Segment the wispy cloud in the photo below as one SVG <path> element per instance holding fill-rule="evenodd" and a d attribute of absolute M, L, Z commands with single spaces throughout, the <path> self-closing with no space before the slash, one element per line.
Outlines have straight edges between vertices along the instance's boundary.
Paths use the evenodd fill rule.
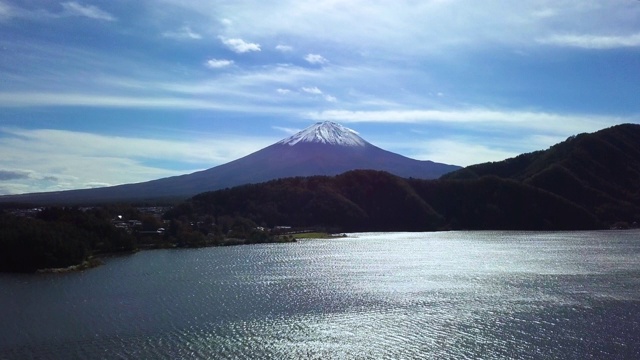
<path fill-rule="evenodd" d="M 234 64 L 234 60 L 218 59 L 209 59 L 205 64 L 208 68 L 215 69 L 224 68 L 230 66 Z"/>
<path fill-rule="evenodd" d="M 309 94 L 317 95 L 321 95 L 324 93 L 317 87 L 302 87 L 301 90 L 302 91 Z"/>
<path fill-rule="evenodd" d="M 256 43 L 250 43 L 238 38 L 234 38 L 228 39 L 223 37 L 219 37 L 219 38 L 223 44 L 233 51 L 237 53 L 255 52 L 261 51 L 260 45 Z"/>
<path fill-rule="evenodd" d="M 413 158 L 453 164 L 461 166 L 467 166 L 484 162 L 493 161 L 499 161 L 519 155 L 520 151 L 513 151 L 502 149 L 498 146 L 479 143 L 476 138 L 470 141 L 451 139 L 440 139 L 429 141 L 414 145 L 411 156 Z"/>
<path fill-rule="evenodd" d="M 301 131 L 301 129 L 285 127 L 277 126 L 272 126 L 273 129 L 284 132 L 285 133 L 288 135 L 292 135 L 300 131 Z"/>
<path fill-rule="evenodd" d="M 293 51 L 293 47 L 288 45 L 286 45 L 280 44 L 276 46 L 275 49 L 282 52 L 289 52 Z"/>
<path fill-rule="evenodd" d="M 107 187 L 113 185 L 113 184 L 102 182 L 87 182 L 89 183 L 85 183 L 85 187 L 88 188 L 96 188 Z"/>
<path fill-rule="evenodd" d="M 329 94 L 325 94 L 322 90 L 317 87 L 313 86 L 315 87 L 302 87 L 300 90 L 301 92 L 313 95 L 321 96 L 325 101 L 330 102 L 337 102 L 337 98 L 334 96 Z"/>
<path fill-rule="evenodd" d="M 95 94 L 40 92 L 24 92 L 22 93 L 0 93 L 0 106 L 7 107 L 59 106 L 80 106 L 103 107 L 128 108 L 163 108 L 186 109 L 221 109 L 225 107 L 219 103 L 214 102 L 210 100 L 174 97 L 114 96 Z"/>
<path fill-rule="evenodd" d="M 307 54 L 304 58 L 305 60 L 311 64 L 320 65 L 328 63 L 328 60 L 322 56 L 318 54 Z"/>
<path fill-rule="evenodd" d="M 433 132 L 429 127 L 423 131 L 416 131 L 416 135 L 408 136 L 399 135 L 392 137 L 386 137 L 380 141 L 372 140 L 374 144 L 395 152 L 401 153 L 414 159 L 427 160 L 464 166 L 493 161 L 499 161 L 522 154 L 547 148 L 566 139 L 567 135 L 539 135 L 530 133 L 522 133 L 515 136 L 506 134 L 499 131 L 489 134 L 477 134 L 461 131 L 435 137 L 429 135 Z"/>
<path fill-rule="evenodd" d="M 609 49 L 629 47 L 640 47 L 640 33 L 635 34 L 620 36 L 585 35 L 556 35 L 540 39 L 537 41 L 542 44 L 590 49 Z"/>
<path fill-rule="evenodd" d="M 116 19 L 113 15 L 93 5 L 83 5 L 77 2 L 65 2 L 61 4 L 66 15 L 75 16 L 81 16 L 99 20 L 111 21 L 115 21 Z"/>
<path fill-rule="evenodd" d="M 3 166 L 14 169 L 21 165 L 28 164 L 29 170 L 0 170 L 0 178 L 7 193 L 34 191 L 51 191 L 85 187 L 96 183 L 113 185 L 124 183 L 144 181 L 194 171 L 224 163 L 246 155 L 273 142 L 275 139 L 227 134 L 209 134 L 202 138 L 182 140 L 164 140 L 136 137 L 111 136 L 85 132 L 45 129 L 32 130 L 16 128 L 0 128 L 3 138 L 0 144 L 0 153 L 11 154 L 3 158 Z M 183 170 L 191 167 L 191 171 L 178 171 L 160 164 L 181 162 Z"/>
<path fill-rule="evenodd" d="M 43 76 L 29 83 L 30 90 L 0 91 L 0 107 L 67 107 L 72 106 L 122 108 L 195 109 L 223 110 L 228 111 L 284 113 L 294 111 L 299 112 L 299 101 L 303 101 L 302 97 L 287 97 L 292 103 L 282 103 L 282 94 L 295 92 L 322 95 L 322 91 L 316 86 L 307 86 L 303 84 L 328 81 L 331 77 L 330 83 L 341 81 L 347 82 L 354 77 L 350 68 L 330 68 L 319 71 L 297 66 L 280 64 L 248 68 L 238 66 L 233 72 L 225 71 L 205 73 L 198 73 L 198 77 L 169 76 L 165 69 L 142 69 L 134 74 L 127 72 L 134 64 L 107 57 L 95 59 L 91 58 L 79 63 L 64 71 L 59 71 L 59 78 L 52 78 L 43 72 Z M 109 59 L 109 66 L 125 71 L 121 74 L 99 75 L 89 77 L 82 75 L 91 69 L 89 64 Z M 219 69 L 233 66 L 232 60 L 219 58 L 201 62 L 203 68 Z M 80 59 L 84 54 L 80 53 L 73 58 Z M 303 91 L 300 87 L 307 87 L 307 92 Z M 76 89 L 86 89 L 82 93 Z M 42 55 L 49 55 L 48 51 Z"/>
<path fill-rule="evenodd" d="M 502 126 L 505 130 L 514 128 L 527 129 L 535 129 L 565 133 L 574 133 L 588 131 L 595 131 L 605 127 L 631 120 L 612 116 L 606 116 L 575 114 L 561 114 L 544 112 L 504 110 L 470 109 L 468 110 L 403 110 L 369 111 L 329 110 L 320 112 L 308 113 L 307 117 L 314 120 L 328 120 L 352 123 L 403 123 L 407 124 L 432 123 L 439 123 L 491 127 Z"/>
<path fill-rule="evenodd" d="M 167 31 L 162 33 L 162 36 L 167 38 L 178 39 L 176 40 L 187 39 L 198 40 L 202 39 L 202 35 L 193 31 L 189 26 L 184 26 L 179 29 L 175 31 Z"/>

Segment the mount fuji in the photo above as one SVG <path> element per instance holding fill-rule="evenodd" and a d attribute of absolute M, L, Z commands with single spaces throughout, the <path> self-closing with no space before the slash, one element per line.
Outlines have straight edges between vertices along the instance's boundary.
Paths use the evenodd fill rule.
<path fill-rule="evenodd" d="M 40 204 L 73 204 L 121 201 L 138 201 L 165 198 L 185 198 L 201 193 L 246 184 L 263 182 L 279 178 L 299 176 L 336 175 L 351 170 L 361 169 L 382 170 L 404 178 L 434 179 L 461 167 L 428 161 L 415 160 L 377 147 L 364 140 L 355 131 L 336 123 L 327 121 L 317 123 L 291 136 L 263 149 L 231 162 L 198 172 L 139 183 L 129 184 L 100 188 L 1 196 L 0 202 L 16 202 Z"/>

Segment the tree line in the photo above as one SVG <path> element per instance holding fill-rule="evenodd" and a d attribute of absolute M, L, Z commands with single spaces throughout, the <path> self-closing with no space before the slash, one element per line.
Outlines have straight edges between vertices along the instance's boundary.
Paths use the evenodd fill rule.
<path fill-rule="evenodd" d="M 229 215 L 240 216 L 264 227 L 283 225 L 322 228 L 337 232 L 368 231 L 418 231 L 498 229 L 537 230 L 559 230 L 596 229 L 603 228 L 604 224 L 595 216 L 584 208 L 548 191 L 515 181 L 491 176 L 470 180 L 436 180 L 404 179 L 385 172 L 366 170 L 355 170 L 334 177 L 322 176 L 289 178 L 200 194 L 174 208 L 164 215 L 168 218 L 196 219 L 205 216 L 210 216 L 214 219 Z"/>
<path fill-rule="evenodd" d="M 215 222 L 212 217 L 202 216 L 195 220 L 182 216 L 164 219 L 153 215 L 144 213 L 130 205 L 122 204 L 81 209 L 77 207 L 53 207 L 41 208 L 27 216 L 19 216 L 6 211 L 0 211 L 0 272 L 32 272 L 43 269 L 64 268 L 81 264 L 97 256 L 111 253 L 130 252 L 143 248 L 163 248 L 217 246 L 288 241 L 294 240 L 262 229 L 250 220 L 239 216 L 221 216 Z"/>

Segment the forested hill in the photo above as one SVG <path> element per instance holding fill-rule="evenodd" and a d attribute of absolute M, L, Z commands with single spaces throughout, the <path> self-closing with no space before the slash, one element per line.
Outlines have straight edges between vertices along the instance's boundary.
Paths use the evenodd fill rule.
<path fill-rule="evenodd" d="M 499 162 L 479 164 L 445 175 L 442 179 L 475 180 L 485 176 L 493 176 L 513 181 L 552 193 L 582 207 L 599 218 L 604 223 L 611 225 L 617 222 L 626 223 L 640 222 L 640 124 L 624 124 L 605 129 L 594 133 L 574 136 L 546 150 L 525 154 Z"/>
<path fill-rule="evenodd" d="M 294 226 L 317 226 L 346 231 L 477 229 L 560 230 L 592 229 L 631 225 L 640 223 L 640 125 L 626 124 L 605 129 L 595 133 L 576 135 L 546 150 L 521 155 L 504 161 L 474 165 L 447 175 L 438 180 L 403 179 L 384 172 L 374 171 L 353 171 L 333 177 L 289 178 L 201 194 L 174 209 L 167 217 L 185 216 L 193 219 L 206 214 L 215 216 L 236 215 L 245 217 L 265 226 L 287 225 Z"/>
<path fill-rule="evenodd" d="M 207 216 L 217 218 L 230 215 L 244 217 L 264 227 L 282 226 L 323 228 L 330 231 L 422 231 L 456 229 L 520 229 L 524 230 L 577 229 L 596 229 L 604 226 L 595 216 L 579 206 L 549 192 L 512 180 L 489 177 L 473 180 L 432 180 L 404 179 L 385 172 L 365 170 L 358 170 L 331 177 L 324 176 L 289 178 L 200 194 L 167 212 L 166 217 L 197 220 Z"/>

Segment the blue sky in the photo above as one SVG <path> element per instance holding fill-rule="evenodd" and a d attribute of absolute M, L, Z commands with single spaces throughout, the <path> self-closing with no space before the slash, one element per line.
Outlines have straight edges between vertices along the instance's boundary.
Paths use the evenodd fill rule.
<path fill-rule="evenodd" d="M 149 180 L 213 167 L 256 151 L 318 121 L 333 120 L 353 129 L 374 145 L 414 158 L 461 165 L 500 160 L 525 152 L 544 149 L 576 133 L 591 132 L 620 123 L 640 123 L 640 0 L 471 1 L 467 0 L 376 1 L 296 0 L 286 1 L 120 0 L 100 1 L 0 0 L 0 194 L 85 188 Z"/>

